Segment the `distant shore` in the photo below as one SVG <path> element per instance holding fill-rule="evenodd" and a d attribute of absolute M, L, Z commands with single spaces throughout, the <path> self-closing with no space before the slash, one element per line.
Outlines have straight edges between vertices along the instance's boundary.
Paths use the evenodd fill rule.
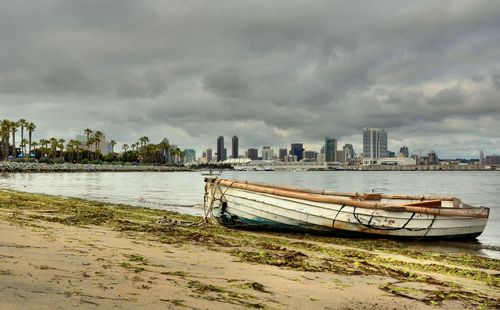
<path fill-rule="evenodd" d="M 408 247 L 408 243 L 377 239 L 356 239 L 262 232 L 250 232 L 227 229 L 214 223 L 208 226 L 184 224 L 200 222 L 201 218 L 164 211 L 76 199 L 25 193 L 0 189 L 0 280 L 4 286 L 0 293 L 0 308 L 50 308 L 54 305 L 65 308 L 97 306 L 104 307 L 163 309 L 168 308 L 219 309 L 249 308 L 270 309 L 300 308 L 307 309 L 416 309 L 441 307 L 449 309 L 472 308 L 497 308 L 500 304 L 500 260 L 462 253 L 446 254 Z"/>
<path fill-rule="evenodd" d="M 188 171 L 192 171 L 188 168 L 183 166 L 159 165 L 145 165 L 141 164 L 137 165 L 123 165 L 101 164 L 77 164 L 69 163 L 51 164 L 27 162 L 26 163 L 20 162 L 4 162 L 0 162 L 0 172 L 19 173 L 39 173 L 62 172 L 165 172 Z"/>

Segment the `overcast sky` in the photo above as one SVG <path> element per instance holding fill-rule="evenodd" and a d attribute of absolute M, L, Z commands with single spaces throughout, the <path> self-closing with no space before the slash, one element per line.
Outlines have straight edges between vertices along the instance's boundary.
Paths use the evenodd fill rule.
<path fill-rule="evenodd" d="M 478 157 L 481 149 L 487 154 L 500 154 L 500 1 L 269 1 L 113 0 L 52 1 L 0 1 L 0 118 L 18 119 L 25 118 L 37 124 L 36 139 L 54 136 L 69 139 L 89 128 L 103 131 L 109 139 L 131 144 L 142 136 L 148 136 L 152 142 L 158 142 L 164 137 L 184 148 L 204 149 L 216 147 L 216 137 L 224 134 L 228 151 L 232 134 L 240 136 L 240 149 L 270 145 L 277 148 L 301 141 L 310 149 L 319 150 L 326 136 L 336 136 L 341 145 L 351 142 L 360 153 L 362 127 L 383 127 L 389 131 L 389 149 L 396 151 L 405 144 L 412 153 L 437 151 L 440 157 Z"/>

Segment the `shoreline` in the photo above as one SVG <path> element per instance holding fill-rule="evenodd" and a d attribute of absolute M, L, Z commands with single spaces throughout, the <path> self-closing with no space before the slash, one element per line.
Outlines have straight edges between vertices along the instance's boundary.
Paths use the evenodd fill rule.
<path fill-rule="evenodd" d="M 122 165 L 100 164 L 82 164 L 66 163 L 56 164 L 34 163 L 4 162 L 0 162 L 0 173 L 48 173 L 59 172 L 64 173 L 73 172 L 77 173 L 82 172 L 94 173 L 95 172 L 176 172 L 191 171 L 190 169 L 183 166 L 155 165 Z"/>
<path fill-rule="evenodd" d="M 112 172 L 175 172 L 204 171 L 208 168 L 198 168 L 194 169 L 184 166 L 138 164 L 134 165 L 130 164 L 90 164 L 64 163 L 52 164 L 28 162 L 16 162 L 0 161 L 0 173 L 69 173 L 73 172 L 77 173 Z M 500 171 L 500 169 L 487 169 L 483 166 L 427 166 L 423 165 L 421 166 L 348 166 L 343 169 L 311 169 L 299 170 L 299 172 L 371 172 L 375 171 L 396 172 L 496 172 Z M 277 169 L 273 171 L 254 171 L 250 170 L 247 172 L 297 172 L 292 169 L 287 170 Z M 228 170 L 231 171 L 239 171 L 237 170 Z"/>
<path fill-rule="evenodd" d="M 227 229 L 214 223 L 209 226 L 187 226 L 178 224 L 184 222 L 199 222 L 200 218 L 172 212 L 70 198 L 65 198 L 0 189 L 0 278 L 5 288 L 0 291 L 0 306 L 10 308 L 59 305 L 64 308 L 93 305 L 106 307 L 117 306 L 128 308 L 218 308 L 326 308 L 377 309 L 396 308 L 400 309 L 443 308 L 494 308 L 500 306 L 500 260 L 469 254 L 444 254 L 405 247 L 405 242 L 375 239 L 355 239 L 266 232 L 252 232 Z"/>

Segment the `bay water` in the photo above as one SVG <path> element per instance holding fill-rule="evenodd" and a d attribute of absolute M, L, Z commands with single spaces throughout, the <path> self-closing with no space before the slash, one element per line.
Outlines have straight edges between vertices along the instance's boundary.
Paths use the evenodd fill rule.
<path fill-rule="evenodd" d="M 369 192 L 373 191 L 394 194 L 439 195 L 456 196 L 466 203 L 475 206 L 490 207 L 490 217 L 486 229 L 476 242 L 452 242 L 424 243 L 428 247 L 433 247 L 455 251 L 470 251 L 500 259 L 500 171 L 414 171 L 338 171 L 316 172 L 296 172 L 226 171 L 219 177 L 223 178 L 263 182 L 277 185 L 351 192 Z M 93 200 L 169 210 L 201 216 L 204 190 L 204 177 L 197 172 L 105 172 L 99 173 L 14 173 L 0 174 L 0 187 L 22 191 L 69 197 L 75 197 Z M 408 247 L 421 246 L 423 243 L 408 243 Z"/>

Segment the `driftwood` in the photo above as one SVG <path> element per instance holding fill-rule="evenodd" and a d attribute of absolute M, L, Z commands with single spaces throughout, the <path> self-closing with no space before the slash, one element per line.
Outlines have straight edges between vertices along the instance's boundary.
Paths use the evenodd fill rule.
<path fill-rule="evenodd" d="M 260 184 L 254 184 L 250 183 L 224 179 L 206 179 L 207 182 L 217 183 L 222 186 L 284 197 L 323 203 L 329 203 L 371 209 L 375 209 L 387 211 L 412 212 L 417 213 L 435 215 L 461 217 L 488 218 L 489 212 L 489 208 L 447 208 L 431 206 L 419 205 L 416 203 L 404 205 L 390 204 L 382 204 L 377 202 L 371 201 L 354 200 L 351 196 L 341 197 L 334 197 L 324 194 L 308 192 L 282 187 Z M 433 202 L 434 206 L 437 203 Z"/>

